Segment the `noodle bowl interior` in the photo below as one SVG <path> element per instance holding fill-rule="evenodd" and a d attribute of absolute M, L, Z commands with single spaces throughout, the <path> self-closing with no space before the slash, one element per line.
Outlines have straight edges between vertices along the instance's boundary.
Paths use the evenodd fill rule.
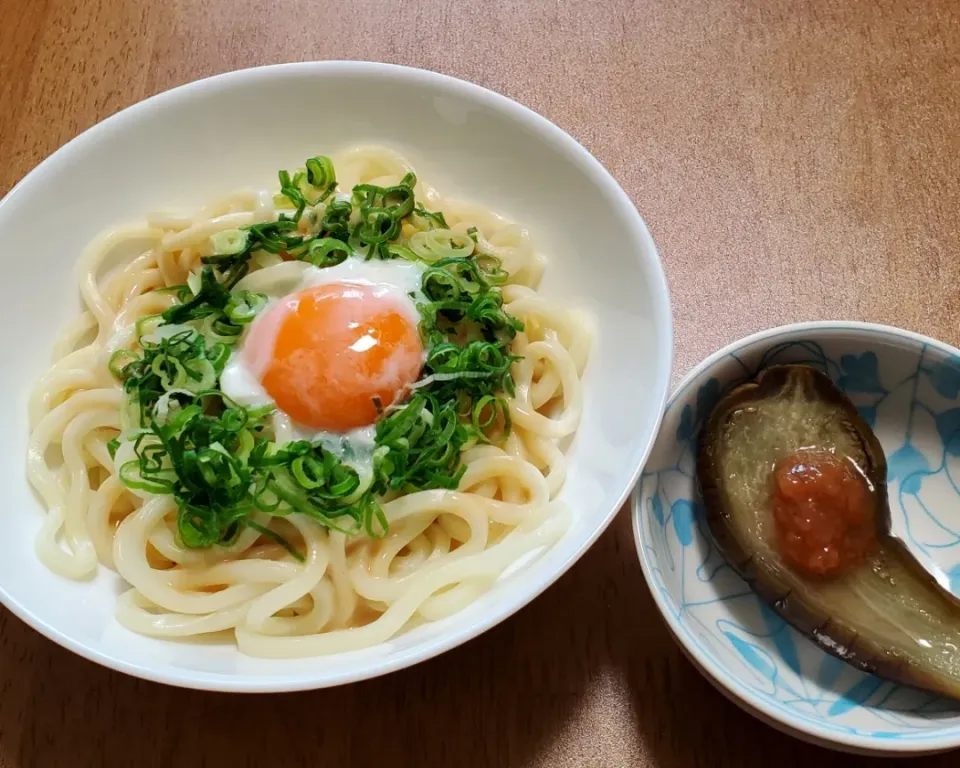
<path fill-rule="evenodd" d="M 336 158 L 313 157 L 295 172 L 280 171 L 278 189 L 237 192 L 188 214 L 156 213 L 141 224 L 106 231 L 84 250 L 77 270 L 85 311 L 65 329 L 31 397 L 28 477 L 48 509 L 35 549 L 48 568 L 69 579 L 86 579 L 102 567 L 115 570 L 130 587 L 118 598 L 116 619 L 133 632 L 162 638 L 229 632 L 243 653 L 264 657 L 303 657 L 360 649 L 381 643 L 415 625 L 448 617 L 482 595 L 514 561 L 557 543 L 570 525 L 569 511 L 555 499 L 565 479 L 564 449 L 579 425 L 582 405 L 581 381 L 591 345 L 589 318 L 536 292 L 546 263 L 522 227 L 484 208 L 439 196 L 395 151 L 364 146 Z M 147 250 L 116 267 L 108 267 L 113 253 L 144 242 Z"/>

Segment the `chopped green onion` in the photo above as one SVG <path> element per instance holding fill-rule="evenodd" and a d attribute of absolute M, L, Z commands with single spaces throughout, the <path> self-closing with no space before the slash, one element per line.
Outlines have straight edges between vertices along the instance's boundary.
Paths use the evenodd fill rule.
<path fill-rule="evenodd" d="M 421 259 L 431 262 L 446 258 L 467 257 L 472 254 L 475 246 L 474 241 L 467 235 L 446 229 L 435 229 L 416 233 L 410 238 L 409 246 Z"/>
<path fill-rule="evenodd" d="M 418 262 L 421 260 L 409 247 L 395 243 L 387 244 L 387 253 L 390 258 L 401 258 L 413 262 Z"/>
<path fill-rule="evenodd" d="M 225 255 L 230 256 L 241 254 L 247 249 L 250 238 L 249 231 L 238 229 L 231 229 L 218 232 L 211 236 L 210 241 L 211 247 L 214 253 L 219 256 Z"/>
<path fill-rule="evenodd" d="M 349 224 L 353 208 L 352 204 L 345 200 L 335 200 L 326 207 L 325 214 L 321 222 L 321 232 L 328 236 L 344 242 L 348 241 L 350 234 Z"/>
<path fill-rule="evenodd" d="M 409 182 L 412 181 L 409 174 L 400 185 L 383 189 L 382 201 L 382 205 L 392 211 L 394 218 L 398 220 L 403 218 L 413 212 L 415 203 L 413 187 Z M 415 176 L 412 180 L 415 185 Z"/>
<path fill-rule="evenodd" d="M 111 356 L 108 363 L 108 368 L 113 375 L 118 378 L 123 378 L 123 370 L 125 366 L 138 359 L 137 354 L 129 350 L 123 349 L 117 349 Z"/>
<path fill-rule="evenodd" d="M 423 207 L 422 203 L 418 203 L 414 211 L 416 215 L 426 222 L 429 229 L 437 229 L 435 228 L 445 229 L 449 228 L 445 219 L 441 212 L 429 212 Z"/>
<path fill-rule="evenodd" d="M 160 313 L 155 315 L 147 315 L 138 319 L 135 324 L 135 335 L 139 343 L 142 343 L 142 339 L 154 333 L 165 321 Z"/>
<path fill-rule="evenodd" d="M 336 185 L 337 181 L 333 164 L 329 157 L 323 156 L 318 156 L 309 159 L 305 162 L 307 179 L 308 183 L 315 187 L 321 188 Z"/>
<path fill-rule="evenodd" d="M 318 238 L 311 241 L 308 250 L 300 257 L 317 267 L 323 268 L 337 265 L 343 262 L 352 254 L 353 250 L 347 243 L 332 237 Z"/>
<path fill-rule="evenodd" d="M 230 322 L 239 325 L 247 324 L 251 322 L 259 311 L 265 306 L 267 299 L 265 294 L 246 291 L 237 291 L 232 293 L 225 308 L 225 313 Z"/>
<path fill-rule="evenodd" d="M 278 173 L 281 188 L 280 195 L 288 200 L 296 210 L 292 220 L 298 222 L 306 208 L 307 202 L 299 186 L 294 184 L 288 172 L 283 170 Z"/>
<path fill-rule="evenodd" d="M 378 245 L 396 238 L 400 231 L 400 222 L 394 215 L 391 209 L 379 207 L 363 207 L 361 211 L 361 222 L 355 231 L 357 236 L 361 242 L 367 245 Z"/>
<path fill-rule="evenodd" d="M 255 530 L 263 536 L 270 539 L 281 546 L 299 562 L 305 562 L 305 556 L 299 552 L 282 536 L 269 528 L 262 526 L 254 520 L 248 520 L 246 523 L 247 527 Z"/>

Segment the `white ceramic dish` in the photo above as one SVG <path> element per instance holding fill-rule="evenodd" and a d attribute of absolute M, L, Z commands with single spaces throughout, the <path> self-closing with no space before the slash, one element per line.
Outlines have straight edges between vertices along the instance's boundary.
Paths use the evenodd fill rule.
<path fill-rule="evenodd" d="M 953 578 L 953 591 L 960 592 L 960 350 L 900 329 L 858 323 L 823 322 L 777 328 L 742 339 L 712 355 L 684 378 L 668 404 L 661 432 L 633 498 L 633 524 L 639 556 L 651 591 L 674 636 L 694 662 L 724 694 L 767 723 L 815 743 L 851 751 L 906 755 L 940 751 L 960 746 L 960 704 L 868 675 L 823 652 L 764 606 L 741 579 L 725 564 L 708 532 L 694 478 L 694 450 L 700 426 L 721 393 L 769 364 L 805 362 L 827 373 L 852 400 L 875 431 L 887 455 L 889 492 L 894 530 L 922 558 L 928 558 Z"/>
<path fill-rule="evenodd" d="M 4 432 L 0 446 L 4 534 L 0 539 L 0 599 L 16 615 L 58 643 L 90 659 L 130 674 L 177 685 L 229 691 L 307 690 L 372 677 L 419 662 L 476 636 L 532 600 L 576 561 L 608 525 L 632 487 L 656 436 L 670 378 L 672 335 L 667 288 L 654 243 L 628 196 L 584 148 L 547 120 L 508 99 L 474 85 L 428 72 L 372 63 L 328 62 L 285 65 L 235 72 L 184 86 L 144 101 L 95 126 L 40 164 L 0 202 L 0 234 L 5 282 L 0 328 L 6 368 L 0 386 Z M 102 229 L 160 207 L 191 206 L 238 187 L 275 185 L 277 168 L 296 167 L 306 157 L 365 143 L 385 144 L 404 152 L 422 176 L 447 194 L 474 200 L 529 226 L 537 247 L 551 258 L 542 291 L 586 305 L 596 317 L 597 343 L 586 373 L 584 418 L 572 449 L 572 461 L 562 496 L 577 514 L 567 537 L 531 567 L 505 578 L 467 610 L 367 650 L 316 659 L 281 661 L 244 657 L 232 646 L 163 641 L 136 636 L 112 619 L 120 579 L 104 569 L 89 583 L 71 583 L 48 572 L 34 556 L 33 543 L 44 512 L 24 480 L 27 392 L 44 368 L 58 328 L 80 308 L 72 269 L 82 247 Z"/>

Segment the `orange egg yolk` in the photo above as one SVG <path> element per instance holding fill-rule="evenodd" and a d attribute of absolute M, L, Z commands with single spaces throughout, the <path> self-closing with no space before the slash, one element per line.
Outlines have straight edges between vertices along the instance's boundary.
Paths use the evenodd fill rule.
<path fill-rule="evenodd" d="M 298 423 L 314 428 L 341 432 L 375 423 L 381 410 L 394 402 L 419 376 L 425 355 L 416 325 L 413 321 L 388 286 L 335 283 L 310 288 L 289 296 L 263 316 L 254 325 L 247 345 L 248 359 L 276 406 Z"/>

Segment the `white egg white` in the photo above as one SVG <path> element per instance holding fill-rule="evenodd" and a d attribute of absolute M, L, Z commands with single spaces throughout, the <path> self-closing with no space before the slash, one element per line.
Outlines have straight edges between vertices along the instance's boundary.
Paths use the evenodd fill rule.
<path fill-rule="evenodd" d="M 421 278 L 425 267 L 421 264 L 398 260 L 383 261 L 349 258 L 341 264 L 323 269 L 298 261 L 289 261 L 256 271 L 246 277 L 238 284 L 237 289 L 256 291 L 268 295 L 268 303 L 254 323 L 259 322 L 273 305 L 285 297 L 307 288 L 330 283 L 352 283 L 382 287 L 384 296 L 389 296 L 414 324 L 420 321 L 415 302 L 422 299 Z M 374 447 L 375 425 L 343 432 L 319 430 L 297 423 L 278 409 L 274 417 L 274 430 L 278 441 L 307 440 L 319 444 L 362 472 L 369 471 Z M 252 370 L 243 352 L 250 329 L 232 351 L 220 381 L 222 391 L 239 404 L 249 407 L 258 407 L 275 404 L 260 382 L 256 372 Z"/>

